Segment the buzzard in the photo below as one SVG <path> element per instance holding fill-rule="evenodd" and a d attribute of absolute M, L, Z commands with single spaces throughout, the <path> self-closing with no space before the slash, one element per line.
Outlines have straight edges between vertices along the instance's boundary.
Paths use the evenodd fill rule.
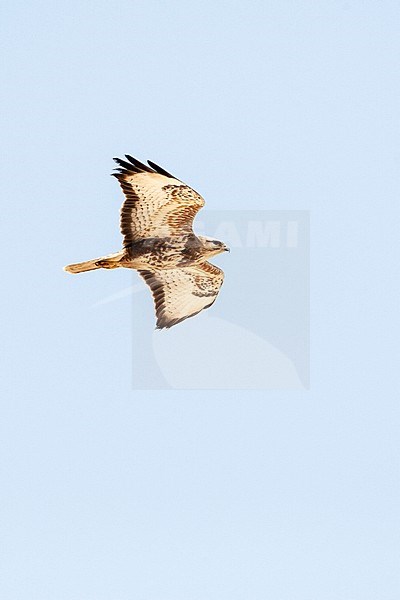
<path fill-rule="evenodd" d="M 116 177 L 125 196 L 120 215 L 120 226 L 123 237 L 123 249 L 118 252 L 80 263 L 67 265 L 64 270 L 73 274 L 98 269 L 113 269 L 121 267 L 136 269 L 150 287 L 154 300 L 158 328 L 169 328 L 209 307 L 214 303 L 223 281 L 224 272 L 206 259 L 230 249 L 223 242 L 194 234 L 192 227 L 193 220 L 198 211 L 204 206 L 204 200 L 197 192 L 151 161 L 146 165 L 126 154 L 126 160 L 113 158 L 119 166 L 112 175 Z"/>

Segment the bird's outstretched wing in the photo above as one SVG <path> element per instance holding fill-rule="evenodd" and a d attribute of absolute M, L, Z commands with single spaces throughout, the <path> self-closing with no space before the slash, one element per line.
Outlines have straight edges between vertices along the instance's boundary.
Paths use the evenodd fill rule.
<path fill-rule="evenodd" d="M 124 246 L 126 247 L 145 238 L 179 236 L 183 234 L 192 232 L 192 225 L 194 217 L 204 204 L 204 200 L 199 194 L 167 172 L 150 161 L 148 161 L 149 166 L 143 164 L 129 155 L 126 155 L 126 161 L 118 158 L 113 159 L 119 164 L 118 173 L 112 173 L 117 178 L 126 197 L 121 209 L 120 227 L 124 238 Z"/>
<path fill-rule="evenodd" d="M 173 269 L 143 270 L 139 272 L 151 289 L 154 298 L 157 320 L 157 328 L 169 328 L 185 319 L 193 316 L 212 305 L 218 294 L 223 281 L 224 275 L 222 270 L 208 262 L 204 262 L 193 266 Z"/>

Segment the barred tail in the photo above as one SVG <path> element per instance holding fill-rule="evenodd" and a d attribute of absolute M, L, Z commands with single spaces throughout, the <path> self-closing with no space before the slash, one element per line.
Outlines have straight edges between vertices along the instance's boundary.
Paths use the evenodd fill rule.
<path fill-rule="evenodd" d="M 121 267 L 118 263 L 123 256 L 123 251 L 102 257 L 79 263 L 71 264 L 64 267 L 64 270 L 70 273 L 79 273 L 98 269 L 102 268 L 111 269 Z"/>
<path fill-rule="evenodd" d="M 101 266 L 97 264 L 101 259 L 94 259 L 89 261 L 73 264 L 71 264 L 64 267 L 64 270 L 70 273 L 79 273 L 97 269 L 101 268 Z"/>

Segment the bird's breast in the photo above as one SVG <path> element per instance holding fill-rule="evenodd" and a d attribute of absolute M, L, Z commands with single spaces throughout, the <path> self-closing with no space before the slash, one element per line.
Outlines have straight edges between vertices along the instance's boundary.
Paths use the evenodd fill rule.
<path fill-rule="evenodd" d="M 149 238 L 141 240 L 132 244 L 126 249 L 133 268 L 140 269 L 163 268 L 172 268 L 193 262 L 198 259 L 198 247 L 186 238 Z"/>

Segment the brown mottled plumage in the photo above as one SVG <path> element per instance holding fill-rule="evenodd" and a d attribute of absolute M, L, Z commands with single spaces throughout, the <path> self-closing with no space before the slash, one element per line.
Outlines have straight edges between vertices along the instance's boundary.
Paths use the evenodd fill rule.
<path fill-rule="evenodd" d="M 204 200 L 197 192 L 149 160 L 147 166 L 127 154 L 125 160 L 114 158 L 119 167 L 113 175 L 117 178 L 126 198 L 121 209 L 120 226 L 123 237 L 123 249 L 119 252 L 81 263 L 69 265 L 63 268 L 68 272 L 76 273 L 103 268 L 110 269 L 122 267 L 137 269 L 151 289 L 155 304 L 158 328 L 170 327 L 212 305 L 216 298 L 223 281 L 223 271 L 208 262 L 207 258 L 229 249 L 222 242 L 195 235 L 192 228 L 193 219 L 204 204 Z"/>

